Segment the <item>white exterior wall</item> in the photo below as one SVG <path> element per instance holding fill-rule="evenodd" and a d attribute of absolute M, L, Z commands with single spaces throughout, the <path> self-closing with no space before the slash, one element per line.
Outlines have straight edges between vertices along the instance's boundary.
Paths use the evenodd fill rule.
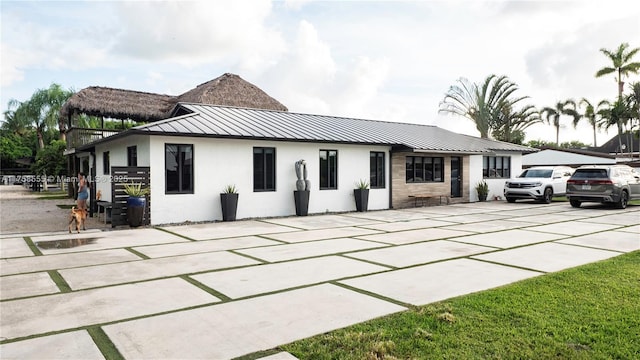
<path fill-rule="evenodd" d="M 96 162 L 96 192 L 100 189 L 102 196 L 102 200 L 111 201 L 111 174 L 104 174 L 103 169 L 103 160 L 104 152 L 109 150 L 110 167 L 117 166 L 127 166 L 127 147 L 132 146 L 137 146 L 137 166 L 150 166 L 150 149 L 148 136 L 130 136 L 123 139 L 113 141 L 106 144 L 97 145 L 95 150 Z"/>
<path fill-rule="evenodd" d="M 473 202 L 478 201 L 478 196 L 475 187 L 477 183 L 483 179 L 483 157 L 486 155 L 471 155 L 469 161 L 470 170 L 469 175 L 470 179 L 469 184 L 470 201 Z M 514 177 L 521 173 L 522 169 L 522 153 L 504 152 L 490 155 L 491 156 L 507 156 L 511 158 L 511 177 Z M 497 196 L 503 198 L 504 184 L 507 179 L 497 179 L 487 178 L 486 181 L 489 187 L 489 193 L 486 199 L 490 200 Z"/>
<path fill-rule="evenodd" d="M 171 137 L 153 136 L 150 140 L 150 156 L 152 200 L 151 215 L 152 224 L 176 223 L 187 221 L 209 221 L 222 219 L 220 194 L 227 185 L 235 185 L 239 194 L 237 218 L 271 217 L 295 215 L 293 192 L 297 178 L 294 163 L 302 158 L 307 162 L 308 178 L 311 182 L 309 213 L 355 211 L 355 202 L 353 192 L 355 182 L 361 179 L 369 180 L 370 151 L 380 151 L 386 154 L 385 165 L 386 189 L 370 189 L 368 209 L 389 209 L 389 163 L 387 146 L 375 146 L 309 143 L 187 137 Z M 193 144 L 194 194 L 165 194 L 165 144 Z M 272 147 L 276 149 L 276 191 L 253 192 L 253 147 Z M 319 149 L 338 151 L 338 190 L 319 190 Z M 126 162 L 126 144 L 122 146 Z M 139 165 L 144 165 L 140 160 L 141 154 L 139 147 Z"/>

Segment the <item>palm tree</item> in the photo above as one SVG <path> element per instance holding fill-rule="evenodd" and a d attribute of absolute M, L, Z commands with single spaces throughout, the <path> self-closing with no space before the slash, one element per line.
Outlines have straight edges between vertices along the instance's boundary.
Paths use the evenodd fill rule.
<path fill-rule="evenodd" d="M 632 58 L 640 51 L 640 48 L 636 48 L 628 50 L 629 44 L 627 43 L 622 43 L 617 49 L 613 51 L 602 48 L 600 51 L 612 61 L 612 67 L 605 67 L 597 71 L 595 76 L 599 77 L 613 73 L 617 73 L 618 93 L 618 100 L 622 99 L 623 90 L 624 86 L 623 77 L 628 76 L 630 73 L 637 74 L 640 69 L 640 62 L 631 62 Z M 622 149 L 622 132 L 623 134 L 622 124 L 617 124 L 619 145 Z"/>
<path fill-rule="evenodd" d="M 59 116 L 59 112 L 66 101 L 74 94 L 74 90 L 65 90 L 58 84 L 53 83 L 46 91 L 47 93 L 47 105 L 46 116 L 49 118 L 48 122 L 57 121 L 60 134 L 59 135 L 60 140 L 66 141 L 66 126 L 65 119 Z"/>
<path fill-rule="evenodd" d="M 4 113 L 4 120 L 1 127 L 2 129 L 14 134 L 21 135 L 25 134 L 28 130 L 27 128 L 29 124 L 19 117 L 16 116 L 16 111 L 20 104 L 16 99 L 12 99 L 8 102 L 7 109 Z"/>
<path fill-rule="evenodd" d="M 39 147 L 41 149 L 45 148 L 44 139 L 44 134 L 47 129 L 54 128 L 56 124 L 61 125 L 58 121 L 60 108 L 73 93 L 72 91 L 65 91 L 57 84 L 52 84 L 49 88 L 36 90 L 29 100 L 22 102 L 11 100 L 10 104 L 17 104 L 17 108 L 13 114 L 15 120 L 21 123 L 31 125 L 35 128 L 37 134 Z M 61 131 L 64 132 L 64 123 L 63 121 Z"/>
<path fill-rule="evenodd" d="M 630 119 L 634 116 L 632 109 L 630 109 L 624 101 L 624 99 L 619 99 L 612 103 L 606 101 L 606 100 L 600 103 L 607 106 L 597 112 L 606 121 L 602 124 L 605 129 L 609 129 L 610 127 L 615 125 L 620 127 Z M 622 152 L 622 148 L 621 137 L 619 137 L 619 142 L 620 140 L 618 151 Z"/>
<path fill-rule="evenodd" d="M 555 108 L 549 107 L 543 108 L 541 112 L 541 116 L 545 119 L 547 123 L 553 125 L 556 129 L 556 146 L 559 146 L 560 119 L 562 115 L 569 115 L 573 117 L 575 123 L 579 120 L 579 115 L 576 109 L 576 105 L 575 100 L 569 99 L 564 102 L 560 101 L 556 103 Z"/>
<path fill-rule="evenodd" d="M 631 93 L 625 96 L 625 102 L 630 112 L 630 123 L 629 127 L 630 133 L 630 143 L 631 145 L 630 152 L 633 153 L 633 142 L 636 135 L 640 135 L 640 82 L 630 83 L 631 87 Z M 639 129 L 634 132 L 634 128 L 636 128 L 636 125 Z M 637 125 L 633 123 L 635 119 Z"/>
<path fill-rule="evenodd" d="M 517 85 L 509 80 L 506 76 L 501 76 L 491 75 L 487 77 L 482 85 L 475 84 L 464 78 L 457 79 L 459 84 L 451 86 L 446 94 L 444 99 L 440 104 L 439 112 L 453 114 L 467 117 L 475 123 L 477 129 L 480 133 L 481 138 L 488 138 L 492 128 L 492 123 L 494 119 L 504 106 L 512 106 L 526 97 L 511 99 L 511 95 L 518 89 Z"/>
<path fill-rule="evenodd" d="M 584 106 L 585 108 L 584 113 L 580 114 L 579 113 L 580 117 L 574 120 L 574 128 L 576 127 L 578 123 L 581 118 L 585 118 L 591 126 L 593 130 L 593 147 L 597 147 L 597 143 L 596 134 L 598 129 L 602 127 L 602 123 L 601 118 L 599 111 L 603 106 L 609 103 L 605 100 L 600 101 L 595 107 L 585 98 L 582 98 L 579 104 L 580 107 Z"/>
<path fill-rule="evenodd" d="M 492 136 L 496 139 L 502 141 L 520 144 L 524 141 L 525 134 L 524 130 L 534 124 L 541 122 L 542 120 L 538 111 L 533 105 L 527 105 L 520 110 L 514 111 L 512 106 L 504 106 L 495 119 L 495 123 L 493 127 Z"/>

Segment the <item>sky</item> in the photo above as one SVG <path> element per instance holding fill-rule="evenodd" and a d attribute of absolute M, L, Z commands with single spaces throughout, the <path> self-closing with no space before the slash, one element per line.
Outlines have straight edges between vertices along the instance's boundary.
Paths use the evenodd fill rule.
<path fill-rule="evenodd" d="M 615 75 L 595 78 L 596 71 L 612 63 L 599 49 L 615 49 L 622 43 L 629 43 L 631 48 L 640 47 L 640 1 L 497 1 L 312 1 L 307 0 L 119 1 L 0 1 L 1 24 L 0 69 L 0 109 L 4 112 L 10 99 L 28 100 L 35 91 L 55 83 L 74 92 L 93 85 L 172 95 L 178 95 L 225 73 L 234 73 L 257 86 L 295 112 L 433 125 L 463 134 L 479 136 L 474 123 L 466 118 L 438 113 L 439 105 L 449 88 L 461 78 L 480 83 L 490 74 L 505 75 L 519 87 L 517 95 L 530 97 L 521 103 L 542 108 L 570 98 L 578 101 L 584 97 L 594 104 L 604 99 L 614 100 L 617 95 Z M 593 145 L 593 131 L 585 121 L 573 128 L 570 117 L 561 118 L 560 142 L 577 141 Z M 526 140 L 555 141 L 555 127 L 539 124 L 528 128 Z M 614 128 L 597 134 L 597 145 L 601 145 L 616 133 Z M 640 81 L 640 75 L 632 75 L 626 82 Z"/>

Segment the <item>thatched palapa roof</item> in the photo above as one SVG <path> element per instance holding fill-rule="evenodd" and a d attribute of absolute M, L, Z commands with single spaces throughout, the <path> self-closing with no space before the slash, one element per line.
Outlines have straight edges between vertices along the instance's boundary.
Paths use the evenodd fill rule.
<path fill-rule="evenodd" d="M 267 110 L 288 111 L 287 107 L 268 95 L 258 87 L 244 80 L 235 74 L 226 73 L 217 78 L 199 85 L 195 88 L 177 97 L 179 102 L 186 102 L 204 104 L 250 108 Z"/>
<path fill-rule="evenodd" d="M 176 103 L 173 96 L 104 87 L 93 86 L 84 89 L 71 96 L 61 109 L 60 116 L 65 118 L 74 113 L 83 113 L 92 116 L 101 116 L 122 119 L 130 119 L 136 121 L 149 122 L 164 119 L 168 113 L 172 110 Z"/>
<path fill-rule="evenodd" d="M 172 110 L 178 102 L 184 102 L 283 111 L 289 111 L 285 106 L 254 85 L 234 74 L 226 73 L 217 78 L 199 85 L 195 88 L 177 96 L 166 95 L 95 86 L 86 88 L 73 95 L 63 106 L 60 112 L 60 116 L 65 118 L 74 113 L 83 113 L 94 116 L 99 116 L 138 121 L 151 122 L 168 118 Z"/>

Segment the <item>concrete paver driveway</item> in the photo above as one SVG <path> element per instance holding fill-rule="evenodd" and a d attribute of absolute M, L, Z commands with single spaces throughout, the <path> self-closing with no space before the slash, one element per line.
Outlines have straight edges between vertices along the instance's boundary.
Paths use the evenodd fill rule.
<path fill-rule="evenodd" d="M 281 218 L 114 231 L 89 231 L 78 234 L 0 234 L 1 265 L 0 270 L 0 356 L 4 359 L 100 359 L 116 350 L 126 359 L 151 358 L 178 359 L 192 358 L 227 359 L 273 349 L 283 344 L 404 310 L 411 305 L 421 305 L 604 259 L 640 249 L 640 205 L 621 210 L 598 207 L 571 208 L 566 202 L 553 204 L 488 202 L 408 209 Z M 293 359 L 290 354 L 274 352 L 268 359 Z"/>

